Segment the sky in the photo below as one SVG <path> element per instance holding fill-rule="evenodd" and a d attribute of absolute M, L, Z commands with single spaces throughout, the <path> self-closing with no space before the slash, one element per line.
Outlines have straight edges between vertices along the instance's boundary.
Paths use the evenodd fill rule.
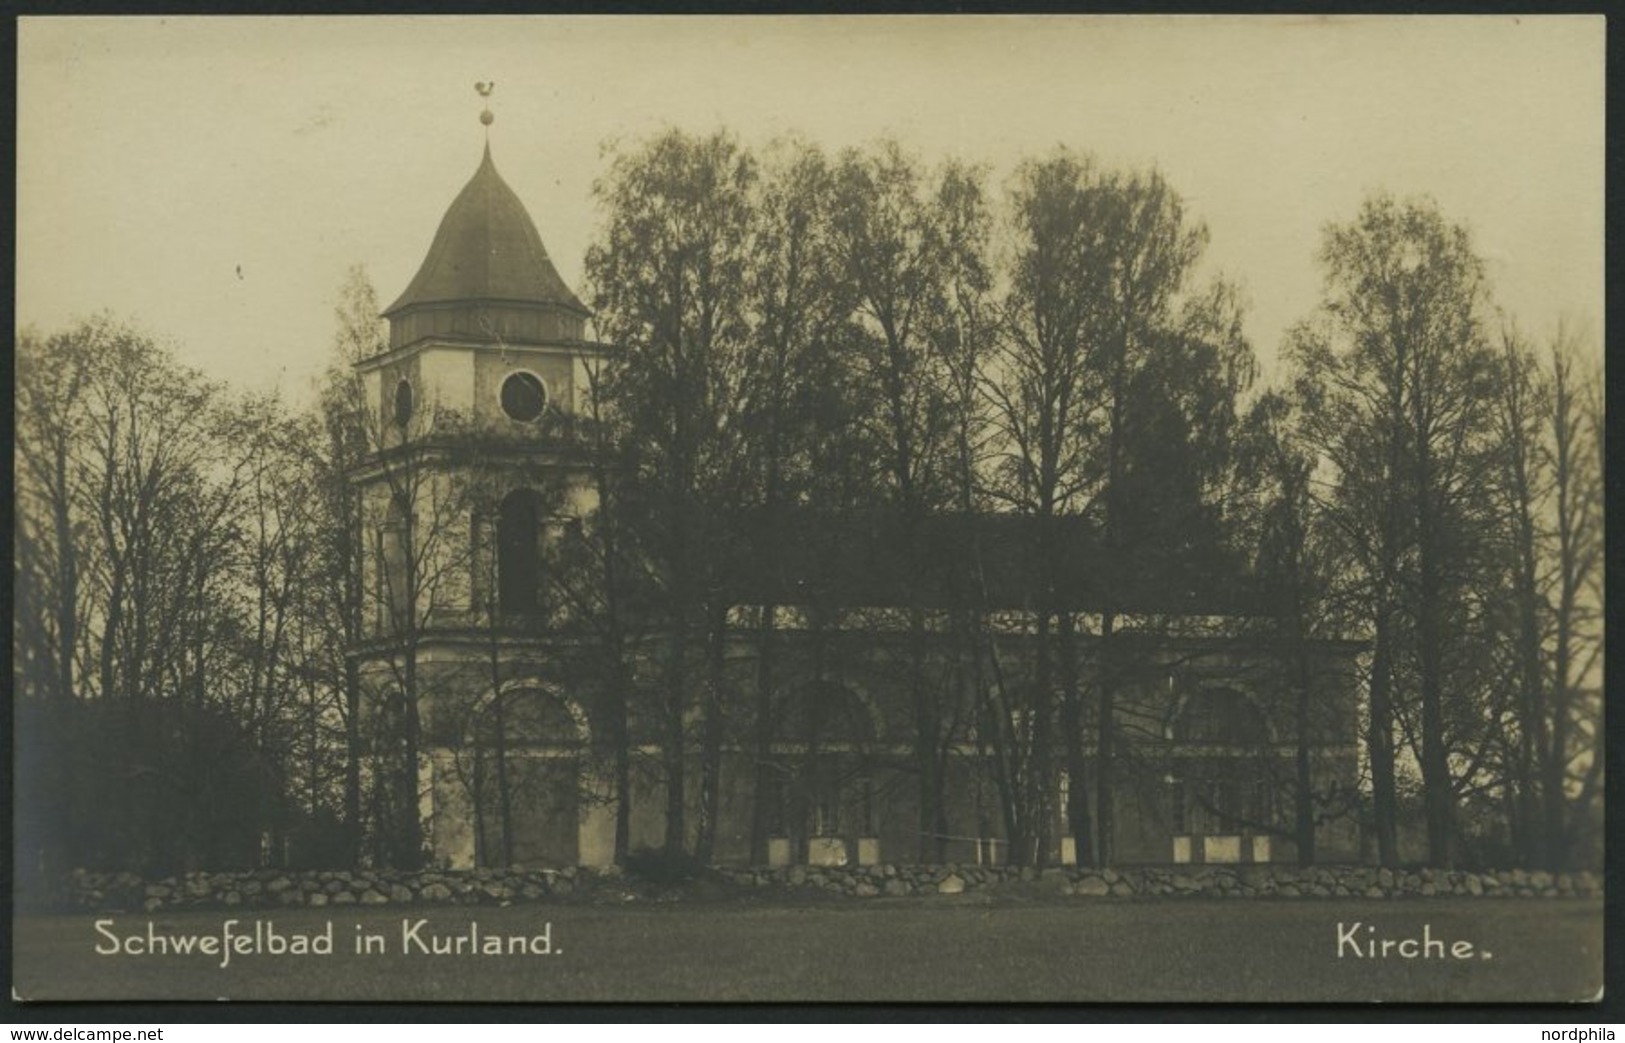
<path fill-rule="evenodd" d="M 930 165 L 952 156 L 985 165 L 1000 196 L 1018 162 L 1064 145 L 1116 168 L 1158 167 L 1212 234 L 1202 271 L 1240 281 L 1252 303 L 1246 329 L 1269 376 L 1284 331 L 1313 310 L 1322 288 L 1315 258 L 1324 225 L 1352 219 L 1369 192 L 1432 196 L 1450 219 L 1470 227 L 1502 308 L 1541 338 L 1565 320 L 1601 344 L 1604 285 L 1604 20 L 1600 17 L 951 16 L 22 18 L 18 34 L 17 323 L 49 334 L 100 311 L 133 321 L 214 379 L 303 401 L 331 356 L 338 289 L 351 265 L 364 264 L 385 305 L 406 288 L 448 204 L 478 166 L 484 137 L 476 81 L 495 81 L 491 146 L 498 169 L 528 207 L 562 276 L 581 293 L 582 259 L 602 220 L 591 187 L 609 168 L 609 152 L 671 127 L 702 133 L 724 126 L 755 147 L 792 132 L 834 151 L 891 135 Z"/>

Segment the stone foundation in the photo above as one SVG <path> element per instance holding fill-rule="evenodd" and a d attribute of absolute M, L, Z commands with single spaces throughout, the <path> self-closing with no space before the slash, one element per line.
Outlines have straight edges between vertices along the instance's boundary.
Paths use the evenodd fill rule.
<path fill-rule="evenodd" d="M 617 869 L 489 869 L 458 871 L 263 871 L 189 874 L 150 882 L 135 874 L 74 872 L 48 901 L 28 903 L 69 911 L 153 911 L 184 908 L 249 909 L 359 905 L 506 905 L 521 902 L 574 901 L 617 903 L 642 899 L 761 897 L 825 894 L 850 898 L 931 896 L 995 891 L 1090 898 L 1351 898 L 1394 899 L 1441 896 L 1501 898 L 1593 898 L 1602 896 L 1601 878 L 1591 872 L 1392 870 L 1367 867 L 1203 866 L 1107 869 L 884 865 L 717 869 L 700 885 L 660 887 L 625 876 Z"/>

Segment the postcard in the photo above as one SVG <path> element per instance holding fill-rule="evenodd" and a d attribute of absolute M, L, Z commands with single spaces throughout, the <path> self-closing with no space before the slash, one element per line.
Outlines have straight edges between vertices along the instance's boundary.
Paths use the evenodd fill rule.
<path fill-rule="evenodd" d="M 14 997 L 22 1001 L 1589 1002 L 1603 989 L 1603 17 L 655 16 L 651 17 L 24 17 L 19 24 L 14 621 Z"/>

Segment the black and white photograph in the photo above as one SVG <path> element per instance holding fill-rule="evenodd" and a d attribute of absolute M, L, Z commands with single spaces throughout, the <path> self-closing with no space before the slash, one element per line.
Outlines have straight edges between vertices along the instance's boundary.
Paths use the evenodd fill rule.
<path fill-rule="evenodd" d="M 17 24 L 11 995 L 16 1002 L 162 1000 L 564 1003 L 1595 1003 L 1603 993 L 1604 712 L 1604 18 L 1600 16 L 584 15 L 557 16 L 22 17 Z"/>

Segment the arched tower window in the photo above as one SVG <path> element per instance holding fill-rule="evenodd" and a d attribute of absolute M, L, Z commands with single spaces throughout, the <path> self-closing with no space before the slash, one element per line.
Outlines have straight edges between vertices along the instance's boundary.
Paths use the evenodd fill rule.
<path fill-rule="evenodd" d="M 533 490 L 514 490 L 502 501 L 497 521 L 497 586 L 499 611 L 505 615 L 535 614 L 541 608 L 541 512 L 539 498 Z"/>
<path fill-rule="evenodd" d="M 410 381 L 403 379 L 396 384 L 393 405 L 393 419 L 396 426 L 403 430 L 407 428 L 412 417 L 415 406 L 414 390 Z"/>
<path fill-rule="evenodd" d="M 399 493 L 390 498 L 383 525 L 379 533 L 380 544 L 379 603 L 386 607 L 388 615 L 382 622 L 385 626 L 401 626 L 406 621 L 413 604 L 412 578 L 410 566 L 413 552 L 411 541 L 412 514 L 406 495 Z"/>

